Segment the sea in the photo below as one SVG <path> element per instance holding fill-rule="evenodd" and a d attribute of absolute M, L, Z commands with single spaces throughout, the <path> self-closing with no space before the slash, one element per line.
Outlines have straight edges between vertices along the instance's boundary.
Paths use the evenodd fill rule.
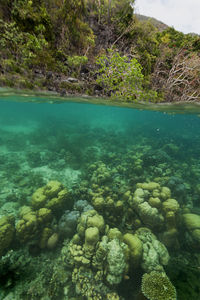
<path fill-rule="evenodd" d="M 119 102 L 112 103 L 105 99 L 95 99 L 83 97 L 60 97 L 50 94 L 42 95 L 23 92 L 2 90 L 0 94 L 0 300 L 92 300 L 137 300 L 141 299 L 158 300 L 177 300 L 200 299 L 200 107 L 196 105 L 123 105 Z"/>

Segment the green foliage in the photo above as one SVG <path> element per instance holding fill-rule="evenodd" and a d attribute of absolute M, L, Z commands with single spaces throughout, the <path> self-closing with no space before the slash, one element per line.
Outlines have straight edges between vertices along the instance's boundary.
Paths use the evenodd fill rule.
<path fill-rule="evenodd" d="M 133 16 L 133 5 L 134 1 L 126 0 L 86 0 L 85 3 L 86 3 L 86 7 L 89 12 L 89 15 L 96 16 L 97 20 L 98 18 L 98 23 L 105 24 L 115 23 L 119 26 L 123 26 L 128 25 Z"/>
<path fill-rule="evenodd" d="M 122 56 L 117 52 L 110 49 L 108 51 L 108 55 L 102 55 L 97 59 L 97 63 L 99 67 L 97 80 L 96 81 L 99 85 L 103 87 L 104 93 L 108 95 L 110 94 L 112 98 L 120 99 L 126 101 L 142 101 L 146 100 L 147 96 L 143 88 L 144 79 L 144 75 L 142 73 L 142 67 L 135 58 L 130 59 L 126 56 Z M 152 93 L 153 98 L 156 97 L 156 93 L 153 97 Z"/>
<path fill-rule="evenodd" d="M 194 38 L 193 36 L 192 46 L 192 50 L 195 51 L 200 51 L 200 36 L 195 36 Z"/>
<path fill-rule="evenodd" d="M 140 64 L 142 65 L 143 69 L 142 71 L 145 76 L 148 76 L 152 71 L 156 61 L 156 59 L 159 55 L 159 43 L 157 39 L 157 31 L 155 27 L 150 23 L 152 22 L 146 21 L 142 22 L 135 19 L 132 27 L 126 35 L 127 39 L 129 43 L 132 55 L 136 56 Z"/>
<path fill-rule="evenodd" d="M 104 95 L 108 95 L 128 101 L 160 101 L 164 98 L 168 99 L 166 95 L 170 94 L 171 99 L 179 99 L 183 92 L 187 90 L 186 80 L 181 82 L 179 89 L 171 88 L 170 93 L 166 91 L 170 82 L 170 77 L 176 82 L 176 75 L 172 76 L 177 62 L 176 58 L 182 50 L 185 54 L 179 58 L 178 65 L 187 63 L 192 70 L 185 78 L 189 81 L 189 96 L 195 95 L 197 100 L 199 92 L 199 77 L 198 60 L 200 48 L 200 39 L 198 35 L 181 33 L 170 27 L 162 31 L 157 28 L 151 20 L 139 20 L 133 14 L 135 1 L 127 0 L 0 0 L 0 64 L 5 76 L 11 76 L 22 77 L 19 86 L 30 85 L 23 81 L 24 76 L 30 77 L 34 81 L 34 69 L 40 69 L 45 78 L 45 72 L 49 70 L 63 75 L 80 77 L 81 66 L 87 63 L 91 70 L 96 66 L 95 60 L 99 53 L 104 53 L 106 49 L 116 47 L 117 51 L 108 50 L 108 54 L 100 55 L 97 61 L 98 69 L 97 83 L 102 86 Z M 6 81 L 2 76 L 1 83 L 17 84 L 17 78 L 14 83 L 10 79 Z M 118 54 L 125 52 L 126 56 Z M 39 85 L 44 85 L 40 81 Z"/>
<path fill-rule="evenodd" d="M 26 32 L 21 32 L 17 26 L 15 22 L 9 23 L 4 22 L 0 19 L 0 44 L 2 57 L 5 59 L 11 59 L 15 60 L 15 64 L 18 65 L 22 64 L 25 67 L 27 67 L 33 63 L 35 63 L 34 59 L 41 55 L 48 47 L 48 43 L 42 34 L 37 35 Z"/>
<path fill-rule="evenodd" d="M 15 0 L 12 11 L 12 18 L 16 23 L 16 24 L 21 31 L 26 32 L 37 34 L 43 34 L 46 40 L 50 41 L 53 37 L 51 21 L 44 4 L 42 5 L 37 4 L 30 0 Z"/>
<path fill-rule="evenodd" d="M 88 23 L 84 21 L 85 9 L 84 2 L 80 0 L 65 0 L 63 1 L 58 1 L 60 5 L 53 16 L 50 14 L 53 21 L 56 26 L 55 29 L 56 43 L 58 48 L 66 54 L 72 53 L 80 55 L 87 53 L 89 49 L 94 46 L 94 37 L 93 32 Z"/>
<path fill-rule="evenodd" d="M 86 56 L 79 56 L 76 55 L 72 56 L 68 56 L 67 58 L 67 62 L 70 68 L 74 71 L 79 75 L 80 71 L 82 66 L 86 64 L 88 61 L 88 57 Z"/>
<path fill-rule="evenodd" d="M 170 48 L 174 49 L 175 52 L 181 48 L 184 48 L 189 49 L 192 47 L 192 43 L 196 41 L 197 37 L 190 34 L 185 35 L 185 34 L 176 30 L 172 27 L 170 27 L 165 30 L 157 33 L 157 38 L 160 44 L 164 43 L 166 45 Z"/>

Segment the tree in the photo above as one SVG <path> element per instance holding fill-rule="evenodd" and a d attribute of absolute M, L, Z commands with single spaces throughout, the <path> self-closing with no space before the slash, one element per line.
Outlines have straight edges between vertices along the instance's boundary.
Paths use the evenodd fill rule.
<path fill-rule="evenodd" d="M 126 101 L 155 101 L 157 96 L 156 92 L 152 91 L 146 92 L 143 87 L 144 80 L 144 76 L 142 73 L 142 67 L 135 58 L 130 59 L 126 56 L 122 56 L 116 51 L 112 49 L 108 49 L 108 55 L 102 55 L 97 59 L 97 63 L 99 67 L 98 74 L 96 82 L 101 86 L 102 86 L 104 94 L 111 95 L 112 98 L 119 99 Z"/>
<path fill-rule="evenodd" d="M 174 57 L 172 55 L 172 51 L 170 48 L 166 48 L 165 56 L 158 59 L 156 65 L 152 78 L 152 82 L 154 87 L 163 91 L 165 95 L 165 100 L 169 102 L 176 101 L 193 101 L 200 100 L 200 58 L 198 54 L 199 53 L 191 52 L 185 49 L 180 49 Z M 166 57 L 171 57 L 167 65 Z"/>
<path fill-rule="evenodd" d="M 130 17 L 132 20 L 133 12 L 133 8 L 132 3 L 135 1 L 125 0 L 85 0 L 85 6 L 89 12 L 89 16 L 91 13 L 94 17 L 96 15 L 98 19 L 98 23 L 105 24 L 109 24 L 113 22 L 115 22 L 119 23 L 119 22 L 128 24 Z"/>
<path fill-rule="evenodd" d="M 164 86 L 165 92 L 166 92 L 167 100 L 170 101 L 173 99 L 177 101 L 195 101 L 200 100 L 200 58 L 198 54 L 194 53 L 185 53 L 185 49 L 181 49 L 175 57 L 173 62 L 172 67 L 169 72 L 168 77 Z"/>

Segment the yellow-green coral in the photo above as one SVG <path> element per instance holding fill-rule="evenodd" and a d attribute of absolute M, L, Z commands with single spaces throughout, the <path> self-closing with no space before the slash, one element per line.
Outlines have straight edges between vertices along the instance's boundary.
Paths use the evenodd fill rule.
<path fill-rule="evenodd" d="M 124 275 L 127 274 L 129 265 L 128 262 L 128 247 L 122 240 L 122 233 L 117 228 L 109 229 L 108 225 L 105 225 L 103 217 L 94 210 L 90 210 L 83 213 L 79 219 L 79 223 L 77 227 L 77 232 L 72 239 L 67 247 L 64 246 L 62 250 L 63 261 L 71 264 L 73 268 L 72 275 L 72 280 L 75 284 L 77 293 L 88 299 L 94 300 L 99 299 L 99 300 L 110 299 L 118 299 L 118 295 L 110 287 L 119 284 L 122 280 Z"/>
<path fill-rule="evenodd" d="M 14 225 L 14 218 L 12 217 L 5 216 L 0 218 L 0 258 L 5 250 L 7 249 L 12 241 L 14 234 L 15 230 Z"/>
<path fill-rule="evenodd" d="M 169 188 L 167 187 L 162 187 L 161 190 L 160 195 L 163 200 L 166 200 L 170 198 L 171 196 L 171 192 Z"/>
<path fill-rule="evenodd" d="M 143 249 L 141 240 L 138 238 L 136 234 L 126 233 L 123 237 L 123 241 L 128 245 L 130 256 L 131 264 L 135 265 L 134 266 L 138 265 L 139 262 L 142 256 L 142 253 Z"/>
<path fill-rule="evenodd" d="M 101 184 L 108 181 L 112 178 L 112 175 L 110 171 L 107 167 L 103 162 L 98 162 L 97 164 L 93 164 L 92 167 L 93 173 L 91 178 L 91 182 L 97 184 Z"/>
<path fill-rule="evenodd" d="M 96 210 L 100 211 L 104 208 L 105 202 L 104 198 L 102 197 L 97 197 L 99 196 L 95 197 L 94 197 L 92 201 L 92 203 L 95 209 L 98 209 Z"/>
<path fill-rule="evenodd" d="M 200 215 L 189 213 L 187 214 L 183 214 L 183 221 L 185 225 L 188 230 L 200 229 Z"/>
<path fill-rule="evenodd" d="M 108 293 L 106 296 L 106 300 L 120 300 L 120 298 L 118 294 L 113 292 L 114 293 Z"/>
<path fill-rule="evenodd" d="M 150 189 L 151 190 L 154 186 L 157 187 L 156 183 L 152 182 L 153 183 L 149 183 L 149 185 L 145 183 L 137 184 L 139 186 L 134 193 L 133 198 L 129 200 L 129 202 L 131 206 L 131 208 L 134 208 L 140 217 L 143 223 L 151 228 L 156 226 L 160 226 L 160 227 L 164 225 L 164 218 L 161 212 L 158 208 L 154 207 L 152 207 L 148 201 L 148 197 L 151 198 L 151 193 L 147 190 L 142 188 L 142 187 L 146 187 Z"/>
<path fill-rule="evenodd" d="M 47 248 L 51 250 L 55 248 L 59 240 L 59 236 L 58 233 L 54 233 L 48 238 L 47 243 Z"/>
<path fill-rule="evenodd" d="M 136 211 L 141 223 L 139 226 L 134 222 L 133 223 L 134 227 L 140 227 L 142 223 L 146 226 L 152 229 L 155 229 L 159 227 L 160 230 L 165 231 L 163 235 L 163 241 L 167 246 L 171 246 L 178 243 L 176 231 L 176 214 L 180 208 L 179 204 L 176 200 L 171 198 L 171 190 L 167 187 L 162 187 L 159 183 L 155 182 L 150 182 L 146 183 L 137 183 L 137 188 L 131 198 L 130 192 L 126 192 L 124 195 L 125 199 L 127 199 L 131 209 Z"/>
<path fill-rule="evenodd" d="M 93 227 L 93 226 L 98 228 L 101 233 L 103 232 L 105 224 L 104 225 L 104 220 L 102 216 L 97 214 L 93 216 L 89 216 L 87 222 L 87 227 Z"/>
<path fill-rule="evenodd" d="M 200 247 L 200 215 L 189 213 L 185 214 L 184 213 L 182 217 L 183 219 L 183 223 L 188 231 L 194 242 L 196 246 Z"/>
<path fill-rule="evenodd" d="M 38 225 L 37 216 L 36 212 L 31 209 L 31 207 L 27 206 L 25 206 L 21 208 L 20 215 L 21 219 L 17 222 L 16 227 L 16 233 L 18 238 L 21 242 L 25 242 L 28 240 L 32 239 L 37 233 L 37 227 Z"/>
<path fill-rule="evenodd" d="M 160 184 L 155 182 L 151 182 L 147 183 L 137 183 L 137 187 L 140 188 L 144 189 L 145 190 L 152 191 L 156 189 L 159 189 L 160 188 Z"/>
<path fill-rule="evenodd" d="M 83 247 L 84 249 L 84 251 L 87 257 L 91 255 L 95 249 L 95 247 L 99 239 L 99 231 L 97 227 L 90 227 L 85 230 L 85 243 Z"/>
<path fill-rule="evenodd" d="M 161 202 L 159 198 L 157 197 L 150 197 L 148 202 L 150 202 L 148 203 L 152 206 L 150 207 L 160 208 L 161 206 Z"/>
<path fill-rule="evenodd" d="M 178 202 L 174 199 L 168 199 L 162 203 L 162 208 L 165 213 L 167 213 L 169 211 L 177 212 L 180 206 L 179 206 Z"/>
<path fill-rule="evenodd" d="M 90 210 L 82 214 L 78 225 L 77 228 L 78 233 L 80 237 L 84 237 L 85 235 L 85 230 L 90 227 L 94 227 L 98 228 L 98 229 L 101 234 L 104 230 L 104 228 L 105 226 L 103 217 L 100 215 L 94 210 Z"/>
<path fill-rule="evenodd" d="M 44 188 L 44 194 L 45 194 L 47 198 L 52 198 L 57 196 L 58 194 L 63 188 L 62 184 L 58 181 L 54 181 L 56 180 L 52 181 L 49 181 Z"/>
<path fill-rule="evenodd" d="M 69 194 L 66 188 L 64 188 L 62 184 L 60 182 L 56 181 L 49 181 L 45 186 L 40 188 L 36 190 L 32 196 L 31 203 L 31 204 L 34 209 L 45 208 L 43 207 L 53 210 L 51 211 L 56 211 L 62 207 L 64 203 L 64 201 L 68 199 Z"/>
<path fill-rule="evenodd" d="M 108 293 L 106 296 L 106 300 L 120 300 L 120 299 L 119 295 L 115 292 L 111 292 L 113 293 Z"/>
<path fill-rule="evenodd" d="M 52 214 L 50 209 L 46 208 L 40 208 L 37 212 L 37 218 L 39 223 L 48 224 L 52 219 Z"/>
<path fill-rule="evenodd" d="M 141 289 L 143 293 L 148 300 L 176 300 L 176 292 L 175 288 L 170 281 L 166 274 L 161 272 L 160 272 L 153 271 L 148 274 L 149 273 L 145 273 L 142 278 L 142 284 Z"/>
<path fill-rule="evenodd" d="M 45 194 L 44 193 L 44 187 L 40 188 L 38 188 L 34 193 L 32 196 L 31 204 L 33 207 L 33 208 L 37 209 L 45 206 L 45 204 L 47 200 L 47 198 Z"/>
<path fill-rule="evenodd" d="M 42 232 L 41 235 L 39 243 L 39 247 L 42 249 L 46 248 L 47 244 L 47 242 L 52 233 L 52 230 L 50 228 L 46 227 L 45 227 Z"/>
<path fill-rule="evenodd" d="M 23 243 L 36 237 L 41 230 L 48 225 L 49 225 L 52 219 L 52 214 L 50 209 L 44 208 L 40 208 L 39 210 L 35 211 L 34 211 L 32 207 L 28 206 L 23 206 L 20 211 L 20 218 L 17 223 L 16 226 L 16 230 L 17 238 Z"/>
<path fill-rule="evenodd" d="M 108 238 L 111 240 L 115 238 L 120 239 L 118 240 L 122 240 L 123 237 L 121 232 L 120 232 L 118 228 L 111 228 L 107 233 Z"/>

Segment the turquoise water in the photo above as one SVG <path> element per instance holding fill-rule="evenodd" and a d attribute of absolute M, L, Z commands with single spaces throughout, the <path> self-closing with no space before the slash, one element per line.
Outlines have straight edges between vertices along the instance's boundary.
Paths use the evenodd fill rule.
<path fill-rule="evenodd" d="M 36 97 L 30 102 L 17 102 L 17 96 L 0 100 L 0 299 L 66 299 L 122 299 L 126 300 L 151 299 L 199 299 L 200 291 L 199 275 L 200 271 L 200 154 L 200 117 L 193 113 L 176 114 L 172 111 L 164 112 L 73 102 L 47 101 Z M 159 285 L 151 287 L 155 274 L 161 279 Z M 150 277 L 150 283 L 145 282 L 145 276 Z M 167 280 L 163 283 L 162 276 Z"/>

